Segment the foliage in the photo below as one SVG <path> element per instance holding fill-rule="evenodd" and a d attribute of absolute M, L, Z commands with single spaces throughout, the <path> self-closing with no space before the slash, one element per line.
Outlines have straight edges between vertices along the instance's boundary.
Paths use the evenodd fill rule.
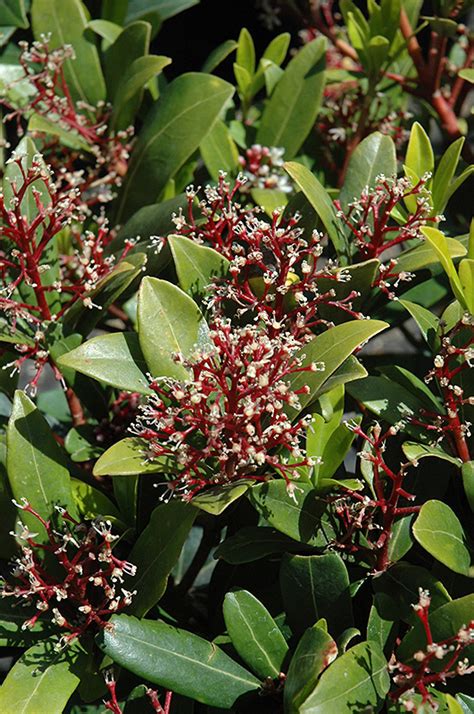
<path fill-rule="evenodd" d="M 201 70 L 176 75 L 170 57 L 154 54 L 170 18 L 191 8 L 199 15 L 199 0 L 5 0 L 0 5 L 0 99 L 3 117 L 0 208 L 0 479 L 1 537 L 0 639 L 8 666 L 0 690 L 0 711 L 39 714 L 270 712 L 303 714 L 468 712 L 473 701 L 465 676 L 473 671 L 472 516 L 474 509 L 474 446 L 470 429 L 474 413 L 474 238 L 466 198 L 472 171 L 469 106 L 474 43 L 462 17 L 470 3 L 437 1 L 427 15 L 420 1 L 342 3 L 272 0 L 257 3 L 265 19 L 283 24 L 264 47 L 246 28 L 213 50 Z"/>

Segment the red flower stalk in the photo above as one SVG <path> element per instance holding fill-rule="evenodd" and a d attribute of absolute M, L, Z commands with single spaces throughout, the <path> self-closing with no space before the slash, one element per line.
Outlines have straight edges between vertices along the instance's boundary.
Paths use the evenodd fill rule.
<path fill-rule="evenodd" d="M 422 710 L 424 704 L 436 705 L 430 693 L 430 688 L 439 683 L 444 685 L 448 679 L 458 675 L 466 675 L 474 672 L 474 667 L 469 665 L 467 658 L 462 659 L 463 651 L 474 643 L 474 620 L 460 628 L 456 634 L 440 642 L 434 642 L 429 619 L 429 612 L 431 601 L 429 592 L 420 588 L 419 602 L 412 607 L 422 624 L 426 637 L 426 648 L 415 653 L 410 664 L 399 662 L 394 655 L 389 665 L 390 672 L 395 673 L 393 681 L 397 688 L 388 695 L 394 701 L 399 701 L 406 711 L 415 712 Z M 417 694 L 421 695 L 421 708 L 413 697 Z M 442 662 L 442 667 L 433 667 L 434 662 Z"/>
<path fill-rule="evenodd" d="M 61 530 L 55 530 L 50 522 L 43 519 L 23 498 L 21 504 L 15 504 L 24 511 L 36 517 L 46 530 L 47 543 L 35 542 L 35 535 L 25 525 L 19 537 L 27 543 L 22 547 L 22 556 L 16 560 L 16 566 L 13 575 L 17 584 L 5 584 L 0 592 L 2 597 L 14 597 L 23 604 L 35 604 L 37 613 L 23 624 L 23 629 L 32 628 L 43 613 L 49 613 L 52 621 L 57 627 L 67 632 L 60 639 L 56 648 L 60 649 L 87 632 L 109 627 L 108 620 L 109 616 L 130 604 L 133 594 L 121 588 L 121 594 L 117 594 L 117 583 L 122 583 L 125 575 L 136 575 L 136 566 L 113 556 L 112 543 L 118 536 L 112 535 L 110 523 L 99 518 L 88 525 L 77 521 L 61 508 L 57 508 L 63 522 Z M 58 566 L 54 569 L 47 565 L 47 558 L 54 558 Z"/>
<path fill-rule="evenodd" d="M 472 327 L 472 319 L 467 315 L 442 338 L 440 350 L 434 359 L 434 368 L 424 377 L 427 384 L 435 380 L 442 395 L 446 413 L 442 414 L 431 412 L 424 410 L 420 418 L 411 418 L 412 423 L 416 424 L 437 435 L 437 442 L 447 439 L 452 452 L 464 462 L 469 462 L 471 458 L 467 439 L 471 434 L 470 429 L 471 423 L 463 420 L 463 406 L 468 405 L 474 405 L 474 395 L 466 396 L 460 378 L 465 370 L 474 367 L 474 337 Z"/>
<path fill-rule="evenodd" d="M 20 325 L 29 337 L 27 344 L 18 344 L 17 349 L 21 355 L 14 364 L 18 370 L 26 359 L 33 359 L 36 363 L 36 374 L 30 386 L 34 391 L 41 372 L 49 357 L 45 336 L 49 324 L 58 320 L 79 299 L 89 308 L 95 307 L 89 295 L 102 279 L 112 271 L 115 260 L 103 254 L 110 239 L 108 229 L 100 219 L 97 234 L 88 231 L 84 236 L 79 230 L 77 222 L 83 219 L 77 187 L 58 187 L 39 155 L 33 157 L 30 167 L 26 168 L 24 157 L 14 155 L 9 161 L 15 165 L 18 178 L 11 180 L 8 190 L 0 194 L 1 234 L 5 248 L 0 250 L 0 310 L 5 313 L 13 334 Z M 57 261 L 54 257 L 58 250 L 57 236 L 64 228 L 69 231 L 70 245 Z M 119 260 L 125 257 L 134 242 L 128 241 Z M 30 202 L 34 202 L 34 211 L 29 210 Z M 55 376 L 61 378 L 54 365 Z"/>
<path fill-rule="evenodd" d="M 281 191 L 285 193 L 291 193 L 293 190 L 288 174 L 283 169 L 284 162 L 283 158 L 284 152 L 284 148 L 262 146 L 258 144 L 255 144 L 245 151 L 245 156 L 240 156 L 239 160 L 246 183 L 241 186 L 241 192 L 249 192 L 252 188 L 265 189 L 271 189 Z"/>
<path fill-rule="evenodd" d="M 349 423 L 348 427 L 364 440 L 365 446 L 359 453 L 359 457 L 368 463 L 372 472 L 375 497 L 364 495 L 356 491 L 348 491 L 347 496 L 334 500 L 334 509 L 344 531 L 336 542 L 335 547 L 348 553 L 361 554 L 375 560 L 375 572 L 384 572 L 390 566 L 389 547 L 393 527 L 397 518 L 418 512 L 420 506 L 399 506 L 401 498 L 412 502 L 416 496 L 406 491 L 403 485 L 409 467 L 416 465 L 409 462 L 401 464 L 398 471 L 394 471 L 387 463 L 384 457 L 387 440 L 399 431 L 399 427 L 391 427 L 383 433 L 379 424 L 375 424 L 367 434 L 357 423 Z M 364 537 L 364 545 L 359 544 L 358 537 L 362 533 Z"/>
<path fill-rule="evenodd" d="M 88 145 L 90 154 L 94 159 L 94 166 L 89 165 L 87 153 L 63 147 L 56 139 L 44 145 L 43 151 L 58 174 L 68 176 L 77 174 L 81 177 L 77 184 L 84 199 L 84 205 L 88 207 L 111 200 L 113 195 L 107 187 L 120 185 L 122 177 L 126 173 L 130 147 L 131 128 L 114 134 L 109 132 L 110 111 L 103 102 L 94 107 L 82 102 L 73 100 L 64 72 L 64 63 L 75 59 L 73 47 L 67 45 L 51 51 L 47 39 L 29 45 L 25 42 L 19 43 L 22 50 L 19 60 L 24 75 L 11 84 L 27 81 L 32 90 L 31 96 L 19 106 L 11 106 L 9 98 L 0 100 L 10 111 L 4 121 L 17 119 L 18 133 L 22 133 L 20 119 L 36 114 L 52 122 L 81 139 Z"/>
<path fill-rule="evenodd" d="M 232 188 L 221 174 L 218 187 L 205 187 L 206 198 L 199 205 L 203 221 L 196 220 L 193 214 L 193 202 L 196 194 L 192 186 L 188 191 L 188 213 L 186 218 L 181 214 L 174 217 L 178 233 L 214 249 L 230 260 L 229 277 L 214 280 L 207 306 L 218 312 L 223 303 L 226 307 L 237 306 L 238 317 L 247 316 L 247 323 L 260 318 L 271 336 L 287 329 L 297 340 L 311 339 L 313 329 L 328 323 L 318 315 L 318 308 L 322 304 L 338 308 L 356 318 L 363 316 L 352 309 L 352 300 L 359 295 L 353 290 L 344 299 L 337 299 L 334 289 L 321 288 L 322 281 L 344 282 L 350 277 L 348 273 L 334 270 L 335 266 L 330 262 L 323 267 L 318 266 L 322 252 L 321 237 L 315 230 L 309 239 L 303 238 L 303 230 L 298 227 L 299 215 L 286 219 L 276 210 L 270 222 L 258 219 L 259 209 L 246 209 L 234 200 L 243 183 L 239 178 Z M 164 240 L 159 238 L 158 245 L 162 245 Z"/>
<path fill-rule="evenodd" d="M 106 670 L 104 674 L 105 682 L 109 692 L 110 700 L 108 701 L 104 701 L 105 708 L 115 714 L 123 714 L 123 710 L 118 702 L 116 690 L 116 681 L 114 675 L 113 670 Z M 153 710 L 158 714 L 170 714 L 170 710 L 173 693 L 171 691 L 167 691 L 165 697 L 165 702 L 164 707 L 161 705 L 157 691 L 147 687 L 146 692 Z"/>
<path fill-rule="evenodd" d="M 311 464 L 300 449 L 299 441 L 308 422 L 307 418 L 300 418 L 292 425 L 284 409 L 290 407 L 299 408 L 299 395 L 309 392 L 306 386 L 293 390 L 288 385 L 289 378 L 297 373 L 322 369 L 322 365 L 313 364 L 304 368 L 295 354 L 298 344 L 289 334 L 270 339 L 259 327 L 232 328 L 228 322 L 218 319 L 211 327 L 209 349 L 187 361 L 179 360 L 190 372 L 189 382 L 170 379 L 154 380 L 151 385 L 156 394 L 141 408 L 142 412 L 131 432 L 148 442 L 145 455 L 148 460 L 172 459 L 179 470 L 168 486 L 171 490 L 182 494 L 183 500 L 191 500 L 194 495 L 206 487 L 247 479 L 266 480 L 271 472 L 276 472 L 286 480 L 290 495 L 295 490 L 293 479 L 298 478 L 298 467 Z"/>
<path fill-rule="evenodd" d="M 414 186 L 408 178 L 388 178 L 381 175 L 376 178 L 376 184 L 373 189 L 365 188 L 360 197 L 349 203 L 347 211 L 342 210 L 339 201 L 334 202 L 338 210 L 338 215 L 349 228 L 355 240 L 355 246 L 362 259 L 378 258 L 388 249 L 401 245 L 410 240 L 422 238 L 421 228 L 429 223 L 438 223 L 443 217 L 430 215 L 431 207 L 426 187 L 429 175 L 423 176 Z M 414 213 L 409 213 L 404 223 L 400 226 L 392 217 L 392 211 L 398 207 L 404 214 L 403 203 L 408 197 L 416 197 L 416 209 Z"/>

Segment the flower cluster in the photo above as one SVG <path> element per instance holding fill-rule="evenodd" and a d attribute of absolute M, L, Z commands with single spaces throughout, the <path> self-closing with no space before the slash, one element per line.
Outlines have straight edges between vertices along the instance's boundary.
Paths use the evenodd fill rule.
<path fill-rule="evenodd" d="M 435 712 L 437 707 L 430 693 L 430 687 L 440 683 L 445 684 L 448 679 L 458 675 L 467 675 L 474 672 L 474 666 L 470 666 L 468 659 L 462 657 L 464 651 L 474 643 L 474 620 L 462 626 L 455 635 L 439 642 L 434 642 L 431 626 L 429 620 L 429 613 L 431 602 L 429 592 L 420 588 L 419 593 L 419 602 L 413 606 L 414 611 L 422 624 L 426 638 L 426 649 L 415 652 L 410 664 L 399 662 L 394 655 L 389 665 L 396 688 L 389 696 L 394 701 L 398 701 L 408 712 L 424 711 L 423 705 L 432 705 Z M 421 702 L 417 702 L 415 698 L 417 694 L 421 696 Z"/>
<path fill-rule="evenodd" d="M 284 148 L 262 146 L 259 144 L 255 144 L 245 151 L 245 156 L 240 156 L 239 160 L 246 183 L 241 187 L 241 191 L 246 192 L 254 188 L 263 189 L 271 189 L 281 191 L 285 193 L 291 193 L 293 189 L 288 175 L 283 168 L 284 162 L 283 158 L 284 152 Z"/>
<path fill-rule="evenodd" d="M 118 537 L 111 534 L 111 523 L 98 518 L 90 524 L 78 522 L 63 509 L 58 508 L 62 523 L 61 530 L 56 530 L 50 521 L 44 520 L 31 506 L 25 498 L 16 506 L 36 518 L 46 531 L 48 541 L 44 543 L 35 541 L 37 535 L 24 526 L 18 536 L 26 543 L 22 548 L 22 555 L 16 561 L 12 575 L 15 579 L 15 584 L 5 583 L 0 592 L 1 597 L 13 597 L 22 603 L 35 605 L 37 612 L 23 624 L 23 629 L 32 628 L 40 617 L 48 613 L 53 624 L 67 633 L 61 636 L 56 648 L 60 649 L 87 632 L 108 627 L 108 617 L 130 604 L 133 593 L 121 588 L 121 592 L 117 593 L 117 586 L 123 582 L 125 576 L 133 576 L 136 572 L 135 566 L 116 557 L 112 551 L 112 544 Z M 51 558 L 55 561 L 57 567 L 51 567 Z"/>
<path fill-rule="evenodd" d="M 4 121 L 16 119 L 19 133 L 21 133 L 21 119 L 30 117 L 33 113 L 69 132 L 87 147 L 86 151 L 69 149 L 61 145 L 58 140 L 49 138 L 44 144 L 43 152 L 55 169 L 70 183 L 73 176 L 83 198 L 84 207 L 90 207 L 96 204 L 110 201 L 113 195 L 109 187 L 119 185 L 126 172 L 129 157 L 131 129 L 111 134 L 108 125 L 110 113 L 104 102 L 95 107 L 80 101 L 74 101 L 67 83 L 64 70 L 65 63 L 74 59 L 73 47 L 66 46 L 51 50 L 47 39 L 43 38 L 29 46 L 26 42 L 20 43 L 22 51 L 18 60 L 23 70 L 23 76 L 13 81 L 11 89 L 19 82 L 26 83 L 30 91 L 27 99 L 13 107 L 10 93 L 1 101 L 10 110 Z"/>
<path fill-rule="evenodd" d="M 49 323 L 57 321 L 76 301 L 81 300 L 89 308 L 94 307 L 90 294 L 104 277 L 114 268 L 115 258 L 105 256 L 104 251 L 110 239 L 109 232 L 104 221 L 99 219 L 96 233 L 89 231 L 83 234 L 79 223 L 84 219 L 78 188 L 73 185 L 58 185 L 39 155 L 33 156 L 29 166 L 24 156 L 14 154 L 8 162 L 14 166 L 14 173 L 0 197 L 1 233 L 4 247 L 0 251 L 0 310 L 6 315 L 10 330 L 14 336 L 19 326 L 28 337 L 25 341 L 18 339 L 17 350 L 20 354 L 14 365 L 18 370 L 26 359 L 33 359 L 36 363 L 36 374 L 32 383 L 33 392 L 43 367 L 50 360 L 44 335 Z M 123 259 L 133 245 L 133 241 L 127 241 L 119 260 Z M 57 240 L 61 232 L 61 241 Z"/>
<path fill-rule="evenodd" d="M 366 187 L 359 198 L 354 198 L 345 212 L 337 200 L 338 215 L 350 229 L 357 249 L 361 259 L 378 258 L 385 252 L 410 240 L 422 238 L 421 228 L 430 223 L 437 224 L 443 216 L 433 216 L 426 184 L 431 176 L 425 175 L 414 186 L 410 179 L 387 177 L 379 175 L 373 188 Z M 396 223 L 392 216 L 394 209 L 399 208 L 403 211 L 404 202 L 411 197 L 415 197 L 416 205 L 414 212 L 410 212 L 402 224 Z"/>
<path fill-rule="evenodd" d="M 415 424 L 420 426 L 436 436 L 436 444 L 446 439 L 453 454 L 458 457 L 464 462 L 469 462 L 471 458 L 468 444 L 468 440 L 471 435 L 471 422 L 462 419 L 463 412 L 466 405 L 474 406 L 474 396 L 466 397 L 462 381 L 462 377 L 466 370 L 474 366 L 474 338 L 472 326 L 472 318 L 466 314 L 449 332 L 442 337 L 440 348 L 434 359 L 433 367 L 425 377 L 425 382 L 429 384 L 435 381 L 441 393 L 445 409 L 445 414 L 424 410 L 422 414 L 411 420 Z"/>
<path fill-rule="evenodd" d="M 314 230 L 308 239 L 299 225 L 299 218 L 297 214 L 287 218 L 277 210 L 270 221 L 261 219 L 258 210 L 244 208 L 235 199 L 242 182 L 239 178 L 232 187 L 221 174 L 218 186 L 205 188 L 205 199 L 198 204 L 203 221 L 193 215 L 193 203 L 196 193 L 192 188 L 188 190 L 189 207 L 186 218 L 182 213 L 174 217 L 177 232 L 196 242 L 212 247 L 230 261 L 229 274 L 224 278 L 214 280 L 207 303 L 212 312 L 224 307 L 236 310 L 239 318 L 245 317 L 247 323 L 260 319 L 272 337 L 282 330 L 289 330 L 294 338 L 303 341 L 311 337 L 314 329 L 328 323 L 317 313 L 322 304 L 339 309 L 357 319 L 363 315 L 353 310 L 352 302 L 359 294 L 353 290 L 343 298 L 337 298 L 335 289 L 330 285 L 350 280 L 350 274 L 338 269 L 330 260 L 319 266 L 323 250 L 321 234 Z M 158 239 L 158 245 L 162 245 L 164 239 Z"/>
<path fill-rule="evenodd" d="M 189 380 L 163 379 L 152 381 L 151 386 L 155 393 L 141 409 L 141 413 L 131 432 L 147 442 L 145 457 L 150 460 L 174 459 L 179 471 L 168 486 L 188 501 L 204 487 L 242 480 L 266 480 L 266 474 L 261 472 L 263 467 L 269 468 L 286 479 L 290 495 L 294 489 L 293 479 L 298 477 L 297 468 L 311 464 L 300 448 L 300 439 L 308 422 L 306 418 L 299 418 L 292 425 L 287 409 L 300 409 L 299 397 L 309 391 L 307 385 L 295 389 L 290 386 L 291 378 L 300 373 L 325 369 L 323 364 L 303 365 L 303 360 L 294 356 L 298 343 L 287 333 L 272 339 L 256 326 L 233 328 L 228 321 L 217 319 L 209 330 L 209 349 L 188 360 L 178 359 L 190 372 Z"/>

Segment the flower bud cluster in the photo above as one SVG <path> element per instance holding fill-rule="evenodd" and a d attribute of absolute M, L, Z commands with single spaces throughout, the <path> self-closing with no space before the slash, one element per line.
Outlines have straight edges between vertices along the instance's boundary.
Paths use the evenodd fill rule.
<path fill-rule="evenodd" d="M 431 215 L 432 210 L 428 191 L 426 185 L 430 177 L 428 173 L 414 185 L 409 178 L 401 178 L 377 176 L 374 188 L 365 187 L 360 197 L 348 204 L 347 210 L 341 210 L 340 202 L 336 201 L 339 217 L 350 230 L 361 259 L 378 258 L 389 249 L 402 244 L 409 240 L 422 238 L 421 228 L 430 223 L 437 224 L 443 217 Z M 403 209 L 406 198 L 416 198 L 416 209 L 409 213 L 403 224 L 398 224 L 393 217 L 393 211 L 398 207 Z"/>
<path fill-rule="evenodd" d="M 238 158 L 246 181 L 241 188 L 241 192 L 247 192 L 254 188 L 261 189 L 270 189 L 284 192 L 285 193 L 291 193 L 293 189 L 288 175 L 283 168 L 284 162 L 283 158 L 284 152 L 284 148 L 274 147 L 267 147 L 259 144 L 255 144 L 245 151 L 245 155 Z"/>
<path fill-rule="evenodd" d="M 300 396 L 308 393 L 308 386 L 291 389 L 290 379 L 299 373 L 324 369 L 323 365 L 312 364 L 304 366 L 301 358 L 294 356 L 299 344 L 286 332 L 272 339 L 256 326 L 234 327 L 227 321 L 218 318 L 211 326 L 209 334 L 209 348 L 187 360 L 180 359 L 181 364 L 189 370 L 189 380 L 163 379 L 152 381 L 151 386 L 155 393 L 141 408 L 141 414 L 130 432 L 147 442 L 145 457 L 150 460 L 171 460 L 177 467 L 177 473 L 168 486 L 188 500 L 205 487 L 243 480 L 265 480 L 269 470 L 282 476 L 290 487 L 291 479 L 298 478 L 298 467 L 310 465 L 310 461 L 300 449 L 300 439 L 308 422 L 306 417 L 291 423 L 289 412 L 300 409 Z"/>
<path fill-rule="evenodd" d="M 51 623 L 64 632 L 56 648 L 60 649 L 87 632 L 108 627 L 109 616 L 129 605 L 134 594 L 121 587 L 125 577 L 135 575 L 137 567 L 113 555 L 113 543 L 119 537 L 112 534 L 110 522 L 98 518 L 91 523 L 82 523 L 72 518 L 63 508 L 58 508 L 61 525 L 55 529 L 50 521 L 45 521 L 24 498 L 21 504 L 14 504 L 36 518 L 46 531 L 47 539 L 45 543 L 36 541 L 37 534 L 33 533 L 24 525 L 18 537 L 24 542 L 21 556 L 15 561 L 11 582 L 4 583 L 0 591 L 1 597 L 12 597 L 24 605 L 34 605 L 37 612 L 23 624 L 23 630 L 32 628 L 40 617 L 48 616 Z"/>

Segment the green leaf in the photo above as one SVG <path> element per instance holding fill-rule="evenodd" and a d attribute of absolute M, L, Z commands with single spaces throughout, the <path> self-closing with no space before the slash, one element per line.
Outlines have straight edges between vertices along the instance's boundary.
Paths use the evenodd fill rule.
<path fill-rule="evenodd" d="M 36 40 L 40 39 L 42 34 L 50 35 L 50 48 L 54 49 L 69 43 L 74 47 L 75 59 L 68 59 L 64 65 L 66 80 L 73 99 L 82 100 L 94 105 L 106 98 L 106 90 L 98 53 L 94 44 L 88 39 L 87 26 L 89 19 L 86 8 L 80 0 L 33 0 L 32 7 L 32 17 L 33 33 Z"/>
<path fill-rule="evenodd" d="M 112 333 L 92 338 L 75 349 L 57 359 L 58 366 L 70 368 L 107 384 L 124 390 L 144 394 L 151 394 L 146 375 L 147 365 L 141 352 L 138 337 L 135 333 Z"/>
<path fill-rule="evenodd" d="M 132 614 L 142 617 L 159 601 L 166 589 L 169 575 L 178 560 L 182 548 L 197 514 L 191 506 L 178 500 L 174 500 L 169 503 L 160 505 L 154 509 L 149 523 L 139 537 L 128 557 L 129 561 L 137 566 L 137 575 L 127 581 L 129 587 L 137 591 L 128 610 Z"/>
<path fill-rule="evenodd" d="M 170 57 L 149 55 L 137 58 L 133 63 L 128 66 L 122 78 L 114 98 L 112 121 L 112 127 L 116 130 L 123 130 L 132 125 L 141 103 L 145 85 L 153 78 L 160 74 L 163 69 L 171 63 Z"/>
<path fill-rule="evenodd" d="M 449 146 L 442 156 L 433 178 L 432 187 L 432 192 L 433 212 L 439 214 L 443 212 L 449 199 L 449 189 L 455 173 L 459 160 L 462 148 L 465 140 L 464 137 L 460 137 Z"/>
<path fill-rule="evenodd" d="M 221 111 L 233 94 L 233 86 L 214 76 L 196 73 L 187 73 L 179 77 L 166 87 L 148 116 L 135 146 L 125 182 L 119 197 L 116 222 L 122 222 L 127 219 L 138 209 L 155 201 L 168 182 L 191 156 L 211 129 Z"/>
<path fill-rule="evenodd" d="M 459 70 L 458 74 L 462 79 L 466 80 L 471 83 L 474 83 L 474 69 L 470 68 L 464 68 L 460 70 Z"/>
<path fill-rule="evenodd" d="M 307 167 L 296 162 L 287 162 L 284 166 L 286 170 L 304 194 L 320 218 L 337 253 L 342 254 L 345 252 L 344 233 L 342 224 L 336 213 L 334 205 L 326 190 L 318 180 Z"/>
<path fill-rule="evenodd" d="M 270 61 L 279 67 L 282 64 L 286 57 L 291 40 L 291 36 L 289 32 L 284 32 L 275 37 L 268 45 L 263 54 L 262 58 Z"/>
<path fill-rule="evenodd" d="M 269 524 L 294 540 L 311 545 L 323 547 L 332 540 L 334 533 L 328 522 L 324 517 L 327 505 L 324 499 L 318 498 L 317 493 L 310 485 L 302 482 L 294 492 L 294 497 L 290 499 L 285 480 L 274 480 L 269 482 L 253 486 L 248 495 L 250 501 L 257 511 Z"/>
<path fill-rule="evenodd" d="M 64 453 L 55 440 L 46 421 L 30 399 L 21 391 L 16 391 L 7 431 L 7 471 L 12 492 L 17 501 L 26 498 L 33 508 L 45 519 L 49 519 L 53 513 L 55 505 L 65 507 L 75 518 L 76 512 L 71 486 L 71 482 Z M 38 520 L 30 514 L 21 512 L 21 518 L 34 533 L 40 530 L 44 534 L 42 527 Z"/>
<path fill-rule="evenodd" d="M 397 171 L 395 145 L 391 137 L 375 132 L 366 137 L 357 147 L 353 153 L 349 162 L 345 180 L 339 196 L 339 201 L 342 208 L 346 208 L 348 203 L 360 197 L 365 187 L 374 188 L 377 175 L 383 174 L 388 178 L 396 175 Z"/>
<path fill-rule="evenodd" d="M 474 513 L 474 461 L 470 461 L 463 464 L 461 469 L 464 491 L 470 507 Z"/>
<path fill-rule="evenodd" d="M 302 366 L 308 366 L 312 363 L 323 363 L 325 367 L 324 371 L 317 371 L 299 372 L 291 377 L 289 381 L 292 391 L 307 385 L 310 391 L 306 394 L 300 395 L 301 409 L 314 400 L 323 389 L 325 383 L 354 351 L 366 341 L 386 328 L 388 323 L 377 320 L 354 320 L 349 322 L 338 325 L 315 337 L 295 354 L 302 358 Z M 287 411 L 293 419 L 300 411 L 288 406 Z"/>
<path fill-rule="evenodd" d="M 471 560 L 469 551 L 466 546 L 466 537 L 459 519 L 448 505 L 438 500 L 431 500 L 424 503 L 413 526 L 413 533 L 418 543 L 436 559 L 453 571 L 460 574 L 469 576 L 471 572 Z"/>
<path fill-rule="evenodd" d="M 322 617 L 327 621 L 329 631 L 338 634 L 353 625 L 352 606 L 347 569 L 340 556 L 334 553 L 306 556 L 285 554 L 282 559 L 280 573 L 280 584 L 284 606 L 293 632 L 302 632 Z"/>
<path fill-rule="evenodd" d="M 474 259 L 468 258 L 464 258 L 460 263 L 458 268 L 459 274 L 459 278 L 464 295 L 464 301 L 471 315 L 474 315 Z"/>
<path fill-rule="evenodd" d="M 439 318 L 434 314 L 422 306 L 406 300 L 399 300 L 400 304 L 403 305 L 410 314 L 417 324 L 421 332 L 423 337 L 430 347 L 435 352 L 439 348 L 440 340 L 438 336 L 439 326 Z"/>
<path fill-rule="evenodd" d="M 18 602 L 13 602 L 14 598 L 9 598 L 5 597 L 0 600 L 0 647 L 28 647 L 39 640 L 43 640 L 52 633 L 51 624 L 40 618 L 35 623 L 32 628 L 23 629 L 22 624 L 38 613 L 34 607 L 24 605 L 18 606 Z"/>
<path fill-rule="evenodd" d="M 100 490 L 83 481 L 73 478 L 72 483 L 73 497 L 80 515 L 84 518 L 93 520 L 98 516 L 105 516 L 120 520 L 120 514 L 114 503 Z"/>
<path fill-rule="evenodd" d="M 115 22 L 104 19 L 90 20 L 87 26 L 90 30 L 91 29 L 105 41 L 102 45 L 103 49 L 107 49 L 110 45 L 114 43 L 118 37 L 123 31 L 123 27 Z"/>
<path fill-rule="evenodd" d="M 99 643 L 103 650 L 118 664 L 140 677 L 172 691 L 213 707 L 232 708 L 239 698 L 251 692 L 256 692 L 260 685 L 260 681 L 225 654 L 220 648 L 196 635 L 158 621 L 137 620 L 136 618 L 121 615 L 112 617 L 113 630 L 103 630 L 99 637 Z"/>
<path fill-rule="evenodd" d="M 253 40 L 248 30 L 244 27 L 240 31 L 237 48 L 236 59 L 237 64 L 242 67 L 252 76 L 255 71 L 255 64 L 256 60 L 255 53 L 255 48 Z"/>
<path fill-rule="evenodd" d="M 449 462 L 461 469 L 462 464 L 461 459 L 452 456 L 439 447 L 432 447 L 414 442 L 403 442 L 402 448 L 405 455 L 410 461 L 417 462 L 422 458 L 429 457 L 435 457 Z"/>
<path fill-rule="evenodd" d="M 397 258 L 397 263 L 393 270 L 398 274 L 401 272 L 413 272 L 433 266 L 439 265 L 439 256 L 435 250 L 429 242 L 425 241 L 421 245 L 403 252 Z M 446 245 L 448 253 L 452 258 L 462 257 L 467 253 L 466 249 L 459 240 L 452 238 L 446 238 Z"/>
<path fill-rule="evenodd" d="M 144 454 L 149 443 L 136 437 L 127 437 L 115 443 L 101 455 L 94 466 L 93 472 L 95 476 L 127 476 L 137 475 L 145 473 L 154 473 L 161 472 L 166 468 L 164 463 L 156 460 L 151 461 L 147 461 Z"/>
<path fill-rule="evenodd" d="M 203 139 L 200 146 L 201 156 L 212 179 L 218 181 L 220 171 L 232 173 L 236 173 L 239 166 L 239 153 L 236 145 L 224 121 L 218 120 L 214 125 L 209 133 Z"/>
<path fill-rule="evenodd" d="M 139 289 L 137 314 L 139 341 L 148 367 L 153 377 L 173 377 L 177 379 L 187 379 L 188 371 L 174 360 L 173 355 L 179 353 L 186 358 L 190 357 L 205 333 L 206 325 L 195 302 L 180 289 L 167 281 L 145 276 Z"/>
<path fill-rule="evenodd" d="M 405 159 L 405 166 L 413 172 L 419 180 L 427 172 L 433 172 L 434 166 L 434 155 L 428 135 L 420 123 L 414 122 L 411 128 L 410 136 Z"/>
<path fill-rule="evenodd" d="M 226 484 L 218 486 L 214 486 L 208 490 L 193 497 L 191 505 L 201 510 L 213 515 L 219 515 L 225 511 L 231 504 L 242 496 L 248 489 L 250 485 L 251 481 L 238 481 L 240 482 Z"/>
<path fill-rule="evenodd" d="M 306 630 L 302 636 L 292 657 L 288 671 L 283 694 L 285 711 L 288 714 L 299 714 L 301 704 L 303 703 L 315 686 L 320 675 L 337 656 L 338 650 L 336 644 L 330 635 L 321 626 L 315 625 Z"/>
<path fill-rule="evenodd" d="M 200 0 L 129 0 L 128 6 L 128 10 L 126 19 L 127 23 L 136 18 L 151 12 L 157 12 L 162 20 L 168 19 L 198 4 Z"/>
<path fill-rule="evenodd" d="M 449 279 L 451 287 L 456 298 L 462 305 L 466 306 L 464 293 L 462 285 L 457 273 L 452 259 L 450 255 L 449 248 L 446 237 L 438 229 L 427 227 L 422 227 L 421 231 L 437 255 L 441 264 Z"/>
<path fill-rule="evenodd" d="M 79 151 L 91 152 L 92 148 L 80 135 L 73 132 L 70 128 L 66 129 L 54 120 L 35 113 L 30 118 L 28 124 L 28 131 L 33 133 L 39 133 L 58 137 L 60 141 L 63 145 Z"/>
<path fill-rule="evenodd" d="M 264 605 L 248 591 L 243 589 L 233 591 L 226 594 L 223 604 L 223 613 L 226 627 L 235 649 L 241 658 L 250 669 L 262 679 L 269 677 L 273 679 L 277 678 L 283 669 L 283 664 L 288 651 L 288 646 L 278 626 Z"/>
<path fill-rule="evenodd" d="M 230 54 L 236 50 L 238 43 L 234 40 L 226 40 L 215 48 L 209 55 L 202 67 L 201 71 L 205 73 L 212 73 Z"/>
<path fill-rule="evenodd" d="M 321 37 L 305 45 L 290 62 L 275 89 L 263 112 L 255 141 L 266 146 L 284 147 L 287 159 L 294 157 L 310 132 L 320 109 L 325 81 L 325 62 L 326 40 Z"/>
<path fill-rule="evenodd" d="M 130 24 L 122 31 L 115 41 L 107 50 L 104 54 L 104 68 L 108 99 L 115 103 L 116 96 L 122 85 L 122 82 L 130 67 L 138 58 L 142 58 L 148 54 L 151 34 L 151 26 L 148 22 L 138 21 Z"/>
<path fill-rule="evenodd" d="M 180 287 L 193 298 L 202 297 L 206 294 L 206 288 L 210 286 L 214 278 L 219 278 L 225 276 L 231 263 L 214 249 L 196 243 L 188 238 L 177 235 L 170 235 L 168 239 L 174 261 Z"/>
<path fill-rule="evenodd" d="M 215 557 L 233 565 L 253 562 L 274 553 L 297 551 L 301 551 L 303 545 L 272 528 L 259 526 L 248 526 L 240 529 L 236 534 L 226 538 L 218 547 L 215 553 Z"/>
<path fill-rule="evenodd" d="M 55 640 L 45 640 L 34 645 L 23 654 L 10 670 L 0 689 L 0 710 L 7 714 L 49 714 L 63 711 L 69 699 L 78 686 L 85 666 L 85 653 L 77 642 L 72 644 L 65 650 L 58 654 L 53 648 Z"/>
<path fill-rule="evenodd" d="M 474 594 L 468 595 L 451 601 L 441 606 L 429 615 L 429 622 L 434 642 L 441 642 L 457 634 L 461 627 L 466 626 L 472 619 L 472 614 L 474 610 Z M 426 650 L 426 634 L 422 624 L 419 620 L 410 632 L 406 635 L 397 651 L 397 657 L 404 662 L 410 659 L 417 650 Z M 467 657 L 471 664 L 474 660 L 474 646 L 472 645 L 463 651 L 463 657 Z M 438 672 L 443 666 L 444 660 L 433 660 L 429 668 Z"/>
<path fill-rule="evenodd" d="M 0 6 L 0 26 L 10 26 L 23 28 L 27 28 L 29 24 L 26 12 L 24 0 L 3 0 Z"/>
<path fill-rule="evenodd" d="M 390 680 L 387 668 L 387 663 L 379 646 L 372 642 L 363 642 L 350 649 L 344 654 L 333 662 L 322 674 L 316 687 L 300 708 L 300 714 L 353 714 L 364 709 L 376 711 L 380 711 L 390 685 Z"/>

